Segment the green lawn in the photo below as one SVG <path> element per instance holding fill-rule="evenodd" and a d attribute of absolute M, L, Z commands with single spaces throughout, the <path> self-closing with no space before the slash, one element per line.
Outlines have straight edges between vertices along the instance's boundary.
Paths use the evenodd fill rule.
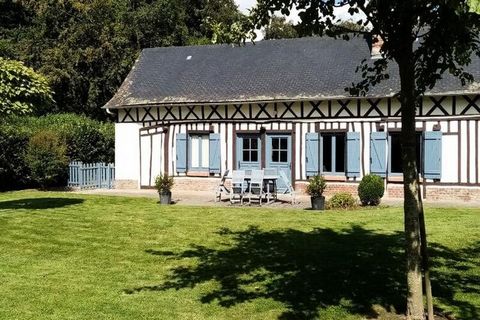
<path fill-rule="evenodd" d="M 257 208 L 185 207 L 180 206 L 160 207 L 154 199 L 86 196 L 63 193 L 25 192 L 0 193 L 0 319 L 316 319 L 360 319 L 383 312 L 382 308 L 402 312 L 405 292 L 403 245 L 402 238 L 402 213 L 400 208 L 369 209 L 356 211 L 319 213 L 306 210 L 289 210 Z M 431 255 L 434 263 L 433 278 L 436 307 L 446 313 L 453 313 L 459 319 L 480 319 L 480 209 L 428 209 L 426 213 Z"/>

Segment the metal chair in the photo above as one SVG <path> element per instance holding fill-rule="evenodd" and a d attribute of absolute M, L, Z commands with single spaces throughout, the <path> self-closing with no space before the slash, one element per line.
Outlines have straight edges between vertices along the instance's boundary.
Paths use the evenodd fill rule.
<path fill-rule="evenodd" d="M 263 183 L 264 177 L 264 171 L 262 170 L 253 170 L 252 169 L 248 195 L 249 204 L 251 204 L 253 199 L 254 200 L 258 200 L 259 205 L 261 206 L 262 202 L 262 198 L 265 196 Z"/>
<path fill-rule="evenodd" d="M 227 177 L 229 173 L 229 170 L 226 170 L 222 176 L 220 181 L 218 185 L 217 186 L 215 196 L 215 202 L 220 201 L 221 201 L 222 192 L 223 193 L 230 194 L 230 190 L 225 186 L 225 182 Z"/>
<path fill-rule="evenodd" d="M 268 204 L 272 198 L 275 200 L 277 199 L 276 180 L 267 180 L 269 181 L 264 181 L 264 187 L 265 197 L 267 201 Z M 278 176 L 278 169 L 276 168 L 265 168 L 264 171 L 264 176 Z"/>
<path fill-rule="evenodd" d="M 246 187 L 245 178 L 245 171 L 241 170 L 234 170 L 232 173 L 232 183 L 230 195 L 230 201 L 232 204 L 236 202 L 237 201 L 243 204 L 243 199 L 245 192 L 245 185 Z"/>
<path fill-rule="evenodd" d="M 287 188 L 284 193 L 285 194 L 290 194 L 291 196 L 292 201 L 290 202 L 293 204 L 295 204 L 295 192 L 292 185 L 291 185 L 290 181 L 287 176 L 283 170 L 278 170 L 279 176 L 279 178 L 283 181 Z"/>

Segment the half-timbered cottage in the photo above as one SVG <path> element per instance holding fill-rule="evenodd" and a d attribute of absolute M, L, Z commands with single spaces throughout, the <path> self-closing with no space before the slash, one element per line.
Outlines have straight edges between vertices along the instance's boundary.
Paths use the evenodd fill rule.
<path fill-rule="evenodd" d="M 400 128 L 400 104 L 395 96 L 399 89 L 398 74 L 393 63 L 389 67 L 390 78 L 371 89 L 366 97 L 351 97 L 345 89 L 362 76 L 354 71 L 362 59 L 375 59 L 367 40 L 360 37 L 348 41 L 320 38 L 263 41 L 240 47 L 217 45 L 145 49 L 117 93 L 103 108 L 116 114 L 116 187 L 121 188 L 138 188 L 151 187 L 157 174 L 167 172 L 175 177 L 177 187 L 194 190 L 212 188 L 217 184 L 221 173 L 228 169 L 259 168 L 277 168 L 284 171 L 297 189 L 302 189 L 309 177 L 319 173 L 328 178 L 330 191 L 344 190 L 354 193 L 362 176 L 368 173 L 375 173 L 385 178 L 388 196 L 401 197 L 402 191 Z M 418 159 L 423 195 L 428 198 L 480 198 L 479 136 L 480 130 L 480 59 L 475 58 L 467 70 L 475 76 L 477 82 L 463 87 L 457 79 L 447 75 L 426 93 L 417 112 Z"/>

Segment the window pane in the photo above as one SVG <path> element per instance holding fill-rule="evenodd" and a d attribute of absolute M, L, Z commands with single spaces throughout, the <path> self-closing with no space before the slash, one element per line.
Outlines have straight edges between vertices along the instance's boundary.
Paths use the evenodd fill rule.
<path fill-rule="evenodd" d="M 244 138 L 242 139 L 243 141 L 243 149 L 249 149 L 250 139 L 248 138 Z"/>
<path fill-rule="evenodd" d="M 258 151 L 251 151 L 251 161 L 255 162 L 258 161 Z"/>
<path fill-rule="evenodd" d="M 249 151 L 243 151 L 243 161 L 250 161 L 250 155 Z"/>
<path fill-rule="evenodd" d="M 286 151 L 280 151 L 280 161 L 283 162 L 287 162 L 288 160 L 287 161 L 288 156 L 288 152 Z"/>
<path fill-rule="evenodd" d="M 202 144 L 201 147 L 202 162 L 201 165 L 202 168 L 209 168 L 209 136 L 207 135 L 205 135 L 201 137 Z"/>
<path fill-rule="evenodd" d="M 251 141 L 251 149 L 258 149 L 258 139 L 256 138 L 252 138 Z"/>
<path fill-rule="evenodd" d="M 345 170 L 345 135 L 341 134 L 343 135 L 336 135 L 335 140 L 336 147 L 335 152 L 335 171 L 338 172 L 344 172 Z"/>
<path fill-rule="evenodd" d="M 390 166 L 391 164 L 391 169 L 390 169 L 392 173 L 402 173 L 402 159 L 401 152 L 402 154 L 401 145 L 401 141 L 400 134 L 396 133 L 392 133 L 394 134 L 391 134 L 391 157 L 391 161 Z"/>
<path fill-rule="evenodd" d="M 282 138 L 280 139 L 281 143 L 280 148 L 284 150 L 286 150 L 288 148 L 287 143 L 287 138 Z"/>
<path fill-rule="evenodd" d="M 326 172 L 331 172 L 332 170 L 332 137 L 327 135 L 323 137 L 322 154 L 323 164 L 323 171 Z"/>
<path fill-rule="evenodd" d="M 279 149 L 279 138 L 272 138 L 272 149 Z"/>
<path fill-rule="evenodd" d="M 191 136 L 191 144 L 190 148 L 191 152 L 191 166 L 195 168 L 200 166 L 199 141 L 199 136 Z"/>
<path fill-rule="evenodd" d="M 277 151 L 272 151 L 272 162 L 279 162 L 279 152 Z"/>

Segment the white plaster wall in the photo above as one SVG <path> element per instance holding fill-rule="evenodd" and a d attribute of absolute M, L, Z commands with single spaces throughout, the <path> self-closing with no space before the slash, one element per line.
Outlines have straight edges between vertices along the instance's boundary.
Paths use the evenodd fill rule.
<path fill-rule="evenodd" d="M 141 123 L 115 123 L 115 170 L 116 180 L 135 180 L 139 181 L 139 130 L 141 127 Z"/>
<path fill-rule="evenodd" d="M 461 149 L 461 160 L 460 164 L 461 172 L 461 181 L 459 182 L 466 183 L 467 181 L 467 167 L 468 163 L 467 154 L 467 150 L 468 146 L 467 141 L 467 132 L 468 128 L 467 125 L 467 121 L 460 121 L 461 139 L 461 143 L 460 147 Z"/>
<path fill-rule="evenodd" d="M 443 135 L 442 140 L 442 172 L 441 181 L 446 183 L 451 182 L 458 182 L 458 139 L 457 135 Z"/>

